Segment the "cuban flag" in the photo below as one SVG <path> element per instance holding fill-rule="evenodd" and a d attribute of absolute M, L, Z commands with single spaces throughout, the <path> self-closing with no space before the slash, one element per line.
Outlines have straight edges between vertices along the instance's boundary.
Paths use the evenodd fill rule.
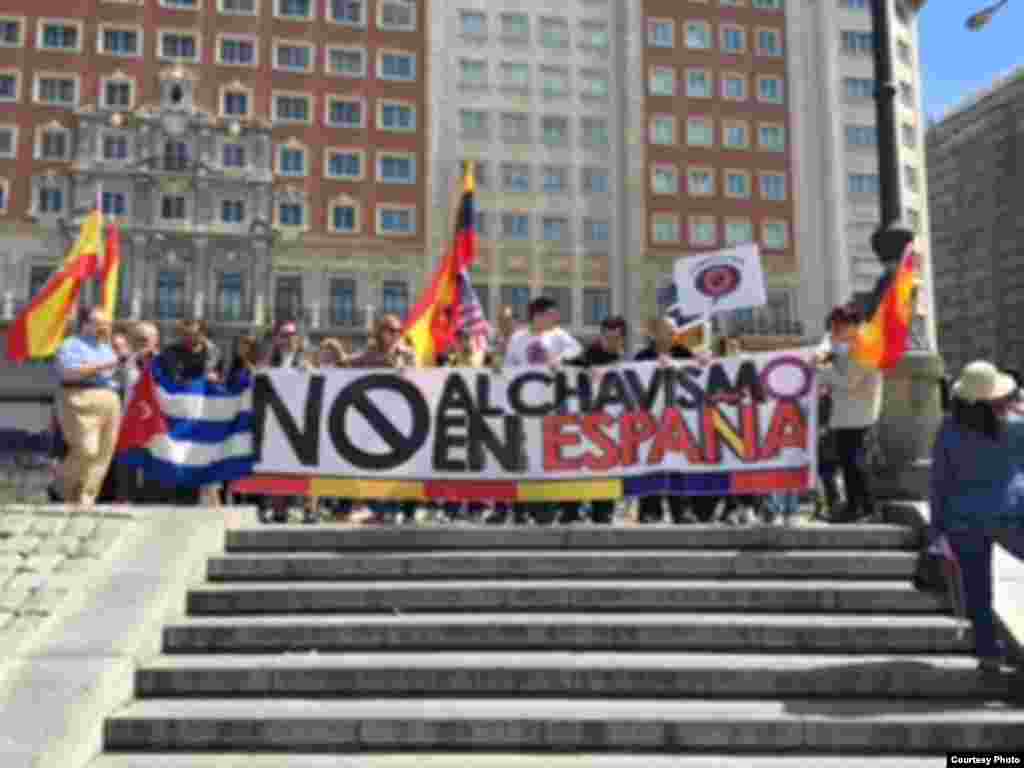
<path fill-rule="evenodd" d="M 252 474 L 255 461 L 251 378 L 245 377 L 230 385 L 212 383 L 204 379 L 182 384 L 176 382 L 161 368 L 161 360 L 158 356 L 147 369 L 135 387 L 121 426 L 117 450 L 117 462 L 143 469 L 146 475 L 166 485 L 194 487 L 232 481 Z"/>
<path fill-rule="evenodd" d="M 484 314 L 483 307 L 467 273 L 463 271 L 458 276 L 458 298 L 456 305 L 455 327 L 457 331 L 466 331 L 470 340 L 471 348 L 478 353 L 487 353 L 489 346 L 489 339 L 492 331 L 491 327 Z"/>

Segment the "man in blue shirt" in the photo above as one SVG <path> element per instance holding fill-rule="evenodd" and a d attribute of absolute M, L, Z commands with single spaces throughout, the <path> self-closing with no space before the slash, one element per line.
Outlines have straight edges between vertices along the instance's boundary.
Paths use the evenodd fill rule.
<path fill-rule="evenodd" d="M 111 320 L 102 309 L 92 309 L 78 335 L 66 339 L 58 350 L 55 361 L 56 372 L 60 383 L 58 420 L 68 449 L 60 470 L 60 481 L 64 502 L 90 506 L 94 504 L 115 451 L 120 423 L 121 410 L 114 373 L 120 364 L 110 344 Z"/>

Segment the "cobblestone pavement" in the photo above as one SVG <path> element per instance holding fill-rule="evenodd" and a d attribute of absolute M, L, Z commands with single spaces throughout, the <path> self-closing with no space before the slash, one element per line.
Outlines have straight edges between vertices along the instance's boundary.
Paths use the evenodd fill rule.
<path fill-rule="evenodd" d="M 91 568 L 111 551 L 133 520 L 130 509 L 107 509 L 84 512 L 69 508 L 36 508 L 25 505 L 0 506 L 0 660 L 15 655 L 63 603 L 88 588 L 88 579 Z"/>

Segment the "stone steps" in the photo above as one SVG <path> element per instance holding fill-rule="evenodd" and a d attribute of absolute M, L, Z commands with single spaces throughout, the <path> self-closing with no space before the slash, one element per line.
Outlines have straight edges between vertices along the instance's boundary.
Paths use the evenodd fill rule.
<path fill-rule="evenodd" d="M 513 699 L 256 699 L 146 700 L 133 702 L 105 722 L 105 741 L 107 750 L 302 752 L 345 752 L 417 749 L 440 750 L 607 751 L 725 751 L 731 754 L 800 751 L 823 753 L 865 753 L 933 754 L 951 751 L 1024 749 L 1024 711 L 1003 705 L 979 707 L 963 700 L 910 701 L 895 699 L 836 700 L 830 699 L 710 700 L 537 699 L 519 696 Z"/>
<path fill-rule="evenodd" d="M 139 698 L 206 697 L 255 697 L 278 698 L 329 697 L 504 697 L 523 696 L 581 698 L 771 698 L 781 695 L 806 698 L 873 697 L 882 689 L 892 698 L 1002 700 L 1010 695 L 1010 675 L 981 674 L 970 656 L 859 655 L 753 654 L 586 653 L 539 651 L 495 653 L 398 653 L 284 654 L 252 656 L 217 655 L 157 658 L 137 671 L 135 689 Z"/>
<path fill-rule="evenodd" d="M 821 578 L 911 579 L 916 561 L 915 551 L 838 550 L 824 551 L 792 550 L 589 550 L 581 549 L 560 552 L 521 550 L 466 550 L 402 553 L 290 553 L 240 554 L 210 558 L 208 569 L 209 581 L 302 581 L 440 579 L 501 579 L 513 574 L 520 578 L 555 579 L 661 579 L 738 577 L 757 578 Z"/>
<path fill-rule="evenodd" d="M 164 628 L 163 649 L 167 654 L 332 651 L 522 650 L 717 651 L 726 652 L 967 653 L 973 648 L 969 624 L 943 615 L 872 615 L 701 613 L 661 612 L 656 614 L 550 613 L 461 613 L 394 615 L 335 615 L 304 617 L 290 615 L 194 617 Z"/>

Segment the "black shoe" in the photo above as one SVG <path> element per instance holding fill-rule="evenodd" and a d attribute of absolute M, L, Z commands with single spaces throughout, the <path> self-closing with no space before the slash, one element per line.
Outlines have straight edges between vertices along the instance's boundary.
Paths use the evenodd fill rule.
<path fill-rule="evenodd" d="M 508 514 L 507 512 L 499 512 L 495 511 L 484 517 L 483 522 L 486 525 L 503 525 L 507 522 Z"/>
<path fill-rule="evenodd" d="M 320 514 L 316 511 L 308 508 L 304 510 L 303 519 L 303 524 L 315 524 L 321 521 Z"/>
<path fill-rule="evenodd" d="M 65 503 L 63 498 L 53 485 L 48 485 L 46 491 L 48 499 L 51 503 L 58 504 Z"/>

